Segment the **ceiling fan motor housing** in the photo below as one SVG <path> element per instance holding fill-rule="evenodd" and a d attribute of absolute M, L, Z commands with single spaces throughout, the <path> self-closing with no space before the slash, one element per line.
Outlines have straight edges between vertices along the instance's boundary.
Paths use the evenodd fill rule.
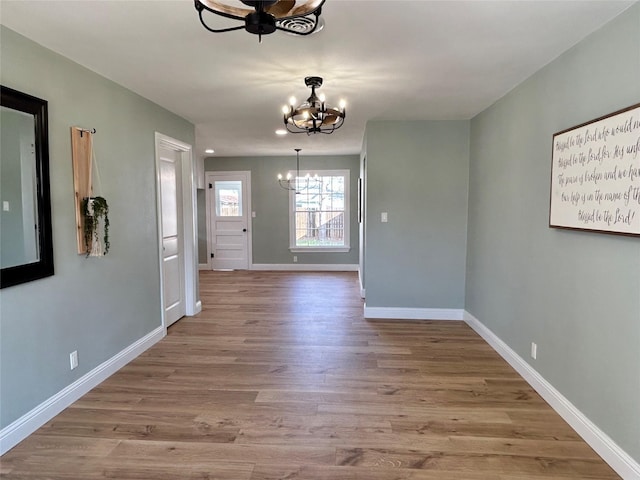
<path fill-rule="evenodd" d="M 307 76 L 309 77 L 305 77 L 305 85 L 309 87 L 314 87 L 319 88 L 323 83 L 323 78 L 318 76 Z"/>
<path fill-rule="evenodd" d="M 245 30 L 253 34 L 264 35 L 273 33 L 276 29 L 276 21 L 274 16 L 263 11 L 258 11 L 248 14 L 245 18 Z"/>

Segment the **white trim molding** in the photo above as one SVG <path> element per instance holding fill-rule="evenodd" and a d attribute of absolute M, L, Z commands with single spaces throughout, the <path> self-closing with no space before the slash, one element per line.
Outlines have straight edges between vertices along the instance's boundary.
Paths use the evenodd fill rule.
<path fill-rule="evenodd" d="M 198 265 L 198 269 L 199 271 L 204 270 L 211 270 L 211 267 L 209 263 L 199 263 Z"/>
<path fill-rule="evenodd" d="M 358 271 L 358 264 L 299 264 L 251 264 L 251 270 L 268 271 Z"/>
<path fill-rule="evenodd" d="M 4 454 L 59 413 L 81 397 L 163 338 L 167 332 L 164 327 L 160 326 L 92 370 L 7 426 L 0 431 L 0 455 Z"/>
<path fill-rule="evenodd" d="M 365 318 L 378 319 L 392 319 L 415 320 L 463 320 L 463 309 L 425 308 L 386 307 L 368 307 L 365 302 L 364 309 L 364 314 Z"/>
<path fill-rule="evenodd" d="M 194 308 L 193 312 L 190 316 L 196 315 L 202 312 L 202 304 L 201 300 L 197 300 L 195 305 Z"/>
<path fill-rule="evenodd" d="M 621 448 L 605 433 L 601 430 L 556 389 L 530 365 L 503 341 L 469 312 L 464 311 L 464 320 L 475 331 L 523 377 L 536 391 L 624 480 L 640 480 L 640 464 L 636 461 Z"/>

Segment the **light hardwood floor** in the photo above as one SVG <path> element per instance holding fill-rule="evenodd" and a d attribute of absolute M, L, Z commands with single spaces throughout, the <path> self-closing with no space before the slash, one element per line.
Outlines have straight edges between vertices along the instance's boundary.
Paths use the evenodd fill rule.
<path fill-rule="evenodd" d="M 183 319 L 169 329 L 168 336 L 34 433 L 1 459 L 0 477 L 10 479 L 90 479 L 349 480 L 606 479 L 619 478 L 531 388 L 507 363 L 462 321 L 365 321 L 355 273 L 201 272 L 202 314 Z"/>

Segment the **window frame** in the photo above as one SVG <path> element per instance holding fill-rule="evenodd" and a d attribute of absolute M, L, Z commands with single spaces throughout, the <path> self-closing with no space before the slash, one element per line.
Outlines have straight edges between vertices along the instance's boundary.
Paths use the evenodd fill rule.
<path fill-rule="evenodd" d="M 332 169 L 328 170 L 301 170 L 299 178 L 303 178 L 308 174 L 311 176 L 344 176 L 344 245 L 338 246 L 316 246 L 308 247 L 296 245 L 296 225 L 295 221 L 296 205 L 296 190 L 289 190 L 289 250 L 294 253 L 315 252 L 319 252 L 342 253 L 350 251 L 350 225 L 351 221 L 350 176 L 350 170 L 346 169 Z M 296 178 L 297 171 L 290 171 L 293 180 Z"/>

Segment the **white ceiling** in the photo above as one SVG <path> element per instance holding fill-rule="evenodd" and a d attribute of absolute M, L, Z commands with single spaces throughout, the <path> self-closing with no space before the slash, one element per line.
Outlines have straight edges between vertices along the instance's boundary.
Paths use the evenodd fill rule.
<path fill-rule="evenodd" d="M 205 148 L 215 148 L 216 156 L 269 155 L 293 155 L 297 146 L 307 155 L 359 153 L 366 121 L 383 119 L 398 120 L 470 119 L 553 59 L 636 2 L 615 0 L 529 1 L 327 0 L 323 8 L 324 30 L 310 37 L 297 37 L 278 32 L 264 37 L 262 42 L 244 30 L 220 34 L 209 33 L 201 26 L 192 0 L 46 0 L 42 1 L 0 0 L 0 23 L 120 84 L 196 124 L 196 153 L 203 156 Z M 322 75 L 328 103 L 337 103 L 343 97 L 347 102 L 347 117 L 344 127 L 331 135 L 275 135 L 275 130 L 283 126 L 281 108 L 292 94 L 301 102 L 311 93 L 304 84 L 304 76 Z"/>

